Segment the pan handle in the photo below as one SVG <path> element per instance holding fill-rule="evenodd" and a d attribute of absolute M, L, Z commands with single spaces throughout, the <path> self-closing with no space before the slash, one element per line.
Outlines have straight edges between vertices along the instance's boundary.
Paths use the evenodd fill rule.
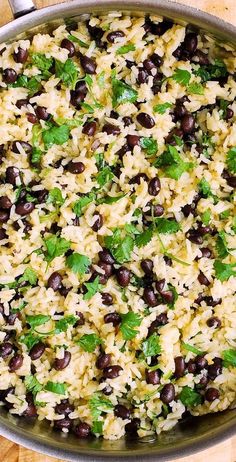
<path fill-rule="evenodd" d="M 19 17 L 27 14 L 35 10 L 36 8 L 32 0 L 8 0 L 13 14 L 14 18 L 18 18 Z"/>

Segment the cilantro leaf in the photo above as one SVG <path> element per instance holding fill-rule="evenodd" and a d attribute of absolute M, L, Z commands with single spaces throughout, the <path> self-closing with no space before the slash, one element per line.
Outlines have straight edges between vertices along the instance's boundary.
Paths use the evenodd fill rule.
<path fill-rule="evenodd" d="M 85 300 L 89 300 L 98 292 L 102 289 L 102 285 L 99 282 L 99 276 L 97 276 L 94 281 L 90 282 L 84 283 L 85 288 L 86 286 L 87 292 L 84 294 L 83 299 Z"/>
<path fill-rule="evenodd" d="M 75 43 L 77 43 L 81 46 L 79 47 L 86 48 L 88 49 L 89 47 L 89 45 L 85 42 L 79 39 L 73 35 L 71 34 L 69 34 L 68 37 L 68 39 Z"/>
<path fill-rule="evenodd" d="M 92 424 L 92 426 L 91 431 L 95 434 L 97 434 L 102 435 L 103 431 L 103 421 L 101 420 L 94 420 Z"/>
<path fill-rule="evenodd" d="M 36 285 L 38 277 L 37 276 L 36 272 L 30 267 L 29 267 L 27 268 L 26 268 L 22 276 L 19 278 L 18 283 L 20 283 L 24 281 L 29 282 L 29 284 L 33 286 Z"/>
<path fill-rule="evenodd" d="M 121 319 L 122 319 L 120 327 L 120 331 L 122 332 L 123 339 L 126 340 L 130 340 L 134 338 L 137 334 L 138 332 L 139 331 L 133 328 L 136 327 L 140 326 L 142 319 L 138 314 L 131 311 L 125 314 L 121 314 Z"/>
<path fill-rule="evenodd" d="M 156 218 L 155 221 L 155 226 L 157 231 L 161 234 L 166 234 L 177 233 L 181 228 L 180 224 L 175 220 L 173 219 L 167 219 L 162 217 L 160 218 Z"/>
<path fill-rule="evenodd" d="M 134 89 L 129 85 L 121 81 L 114 78 L 113 80 L 112 78 L 112 88 L 113 96 L 112 101 L 113 107 L 115 107 L 119 105 L 124 103 L 129 102 L 133 103 L 137 101 L 138 94 L 137 90 Z"/>
<path fill-rule="evenodd" d="M 47 391 L 53 392 L 53 393 L 61 395 L 65 395 L 67 390 L 67 385 L 64 383 L 48 381 L 44 388 Z"/>
<path fill-rule="evenodd" d="M 48 195 L 47 202 L 48 204 L 51 203 L 55 206 L 56 205 L 60 206 L 64 204 L 65 200 L 62 195 L 62 194 L 61 190 L 57 187 L 56 187 L 51 190 L 50 190 Z"/>
<path fill-rule="evenodd" d="M 79 273 L 81 275 L 86 274 L 91 263 L 90 259 L 87 256 L 74 252 L 66 258 L 66 263 L 69 268 L 75 273 Z"/>
<path fill-rule="evenodd" d="M 26 317 L 26 321 L 29 325 L 30 323 L 31 328 L 35 328 L 36 327 L 44 324 L 50 320 L 51 318 L 51 316 L 47 315 L 43 315 L 39 314 L 37 315 L 27 315 Z"/>
<path fill-rule="evenodd" d="M 177 150 L 174 146 L 168 145 L 167 150 L 159 156 L 158 156 L 153 165 L 156 167 L 163 168 L 167 176 L 176 180 L 178 180 L 185 171 L 191 170 L 194 166 L 195 165 L 191 162 L 186 162 L 182 159 Z"/>
<path fill-rule="evenodd" d="M 204 93 L 204 88 L 202 84 L 200 83 L 194 82 L 190 84 L 189 84 L 187 88 L 188 92 L 191 94 L 203 95 Z"/>
<path fill-rule="evenodd" d="M 144 341 L 142 343 L 142 350 L 145 357 L 149 357 L 154 356 L 160 354 L 161 350 L 160 343 L 160 336 L 154 333 Z"/>
<path fill-rule="evenodd" d="M 39 382 L 35 376 L 31 375 L 27 375 L 24 380 L 24 384 L 27 390 L 27 391 L 32 392 L 33 396 L 35 397 L 37 393 L 41 391 L 43 389 L 43 385 Z"/>
<path fill-rule="evenodd" d="M 179 398 L 182 403 L 187 407 L 194 407 L 201 404 L 202 402 L 202 398 L 200 394 L 188 386 L 184 386 L 181 391 L 179 395 Z"/>
<path fill-rule="evenodd" d="M 124 45 L 118 48 L 116 52 L 117 55 L 122 55 L 127 53 L 131 51 L 135 51 L 136 47 L 132 44 L 126 44 L 128 45 Z"/>
<path fill-rule="evenodd" d="M 223 61 L 217 59 L 214 64 L 205 65 L 201 66 L 196 70 L 195 69 L 194 74 L 200 77 L 202 82 L 203 83 L 210 80 L 217 80 L 221 77 L 225 77 L 227 74 L 227 69 Z"/>
<path fill-rule="evenodd" d="M 113 409 L 113 405 L 109 399 L 103 397 L 102 393 L 96 392 L 92 395 L 92 396 L 89 401 L 89 406 L 91 414 L 93 420 L 97 420 L 100 415 L 104 412 L 106 412 Z"/>
<path fill-rule="evenodd" d="M 226 367 L 231 366 L 236 367 L 236 349 L 227 349 L 222 352 L 223 360 L 224 360 L 224 364 Z"/>
<path fill-rule="evenodd" d="M 124 237 L 122 237 L 121 232 L 119 228 L 115 229 L 112 236 L 106 236 L 104 240 L 105 244 L 105 245 L 111 252 L 116 261 L 121 264 L 130 260 L 131 253 L 133 250 L 134 244 L 134 240 L 131 236 L 127 235 Z"/>
<path fill-rule="evenodd" d="M 54 144 L 58 145 L 62 145 L 66 142 L 68 141 L 70 134 L 70 128 L 66 125 L 62 125 L 58 127 L 57 126 L 53 126 L 46 130 L 43 130 L 42 135 L 43 141 L 46 149 L 50 148 Z"/>
<path fill-rule="evenodd" d="M 32 347 L 38 343 L 41 339 L 42 338 L 38 335 L 33 334 L 35 333 L 29 332 L 28 333 L 20 335 L 19 340 L 19 342 L 25 344 L 28 350 L 31 350 Z"/>
<path fill-rule="evenodd" d="M 156 113 L 163 115 L 167 110 L 168 109 L 172 107 L 174 105 L 171 103 L 165 102 L 167 103 L 158 104 L 153 107 L 153 112 Z"/>
<path fill-rule="evenodd" d="M 78 319 L 78 317 L 72 315 L 68 315 L 57 321 L 56 321 L 55 325 L 55 329 L 54 333 L 57 334 L 61 333 L 62 332 L 66 332 L 68 328 L 71 324 L 73 327 L 76 323 Z"/>
<path fill-rule="evenodd" d="M 175 288 L 172 284 L 169 283 L 168 286 L 168 290 L 172 292 L 173 296 L 173 298 L 172 302 L 171 302 L 167 304 L 170 309 L 173 309 L 178 298 L 178 294 Z"/>
<path fill-rule="evenodd" d="M 21 87 L 25 88 L 29 90 L 29 95 L 32 96 L 40 90 L 42 86 L 41 81 L 45 79 L 47 77 L 43 75 L 37 75 L 33 77 L 29 78 L 27 76 L 23 75 L 20 75 L 17 80 L 12 86 L 15 87 Z"/>
<path fill-rule="evenodd" d="M 236 276 L 236 270 L 233 269 L 236 268 L 236 263 L 229 264 L 221 262 L 220 260 L 215 260 L 214 265 L 215 274 L 216 278 L 223 282 L 228 280 L 231 276 Z"/>
<path fill-rule="evenodd" d="M 153 236 L 153 227 L 151 226 L 149 226 L 146 230 L 137 236 L 135 240 L 135 246 L 136 244 L 138 248 L 142 247 L 148 244 L 149 243 Z"/>
<path fill-rule="evenodd" d="M 67 59 L 64 63 L 60 61 L 56 60 L 55 61 L 55 73 L 56 77 L 60 78 L 61 81 L 68 87 L 74 89 L 79 77 L 78 76 L 78 71 L 73 60 L 71 59 Z"/>
<path fill-rule="evenodd" d="M 105 166 L 101 171 L 100 170 L 96 178 L 96 179 L 100 187 L 102 187 L 106 184 L 110 182 L 114 176 L 114 175 L 110 167 L 109 166 Z"/>
<path fill-rule="evenodd" d="M 229 253 L 226 239 L 226 235 L 224 231 L 219 231 L 217 236 L 216 243 L 216 248 L 218 255 L 219 258 L 225 258 Z"/>
<path fill-rule="evenodd" d="M 117 196 L 107 196 L 97 200 L 97 204 L 101 204 L 106 203 L 104 204 L 109 204 L 109 205 L 117 202 L 124 197 L 125 197 L 125 194 L 122 194 L 122 193 Z"/>
<path fill-rule="evenodd" d="M 37 53 L 33 53 L 31 57 L 32 62 L 39 70 L 44 71 L 49 71 L 49 70 L 53 64 L 53 59 L 52 57 L 48 58 L 44 55 L 46 54 Z"/>
<path fill-rule="evenodd" d="M 178 69 L 180 68 L 176 69 L 172 77 L 172 79 L 176 81 L 178 83 L 182 85 L 188 86 L 186 85 L 188 85 L 191 78 L 191 74 L 189 71 L 182 69 Z"/>
<path fill-rule="evenodd" d="M 232 147 L 228 152 L 226 158 L 226 163 L 229 171 L 235 174 L 236 174 L 236 147 Z"/>
<path fill-rule="evenodd" d="M 73 208 L 73 212 L 77 215 L 75 216 L 80 217 L 82 214 L 82 209 L 85 207 L 95 199 L 96 195 L 92 192 L 85 196 L 82 196 L 79 200 L 74 203 Z"/>
<path fill-rule="evenodd" d="M 105 84 L 105 71 L 102 71 L 98 76 L 98 84 L 100 88 L 104 88 Z"/>
<path fill-rule="evenodd" d="M 148 156 L 153 156 L 157 153 L 158 149 L 158 145 L 156 140 L 155 140 L 151 137 L 142 137 L 140 140 L 140 145 L 145 151 Z"/>
<path fill-rule="evenodd" d="M 197 355 L 203 355 L 203 352 L 195 347 L 187 343 L 182 342 L 182 348 L 184 348 L 184 349 L 193 353 Z"/>
<path fill-rule="evenodd" d="M 51 236 L 43 240 L 46 247 L 46 252 L 45 257 L 46 261 L 50 262 L 55 258 L 59 256 L 64 255 L 70 248 L 71 242 L 66 240 L 66 239 L 58 237 L 55 235 L 51 235 Z"/>
<path fill-rule="evenodd" d="M 208 225 L 211 219 L 211 213 L 210 209 L 208 209 L 204 211 L 201 217 L 202 222 L 204 225 Z"/>
<path fill-rule="evenodd" d="M 103 340 L 96 335 L 98 334 L 93 333 L 91 334 L 85 334 L 75 343 L 77 344 L 85 351 L 90 353 L 94 352 L 97 346 L 103 344 Z"/>
<path fill-rule="evenodd" d="M 39 165 L 43 155 L 43 151 L 39 148 L 37 147 L 33 147 L 32 149 L 31 158 L 30 160 L 33 165 Z"/>
<path fill-rule="evenodd" d="M 212 193 L 210 185 L 204 177 L 199 183 L 198 185 L 199 189 L 199 190 L 203 195 L 204 197 L 208 197 L 212 196 Z"/>

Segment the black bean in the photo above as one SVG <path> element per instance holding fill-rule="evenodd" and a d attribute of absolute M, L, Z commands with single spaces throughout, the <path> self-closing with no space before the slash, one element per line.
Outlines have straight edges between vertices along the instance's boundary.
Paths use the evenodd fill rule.
<path fill-rule="evenodd" d="M 103 225 L 103 218 L 101 214 L 97 212 L 95 212 L 94 215 L 96 218 L 96 220 L 92 226 L 92 229 L 94 232 L 98 232 L 96 231 L 100 230 Z"/>
<path fill-rule="evenodd" d="M 160 383 L 160 372 L 157 370 L 152 371 L 147 369 L 145 371 L 146 382 L 149 384 L 156 385 Z"/>
<path fill-rule="evenodd" d="M 32 360 L 36 360 L 40 358 L 43 354 L 45 350 L 45 344 L 41 341 L 38 342 L 38 343 L 33 346 L 30 350 L 29 355 L 30 356 Z"/>
<path fill-rule="evenodd" d="M 83 133 L 89 136 L 90 138 L 90 136 L 94 136 L 94 135 L 96 131 L 97 125 L 95 121 L 90 121 L 92 122 L 86 122 L 83 127 L 82 132 Z"/>
<path fill-rule="evenodd" d="M 27 99 L 19 99 L 18 101 L 17 99 L 16 106 L 19 110 L 20 109 L 23 107 L 28 105 L 29 104 L 29 100 Z"/>
<path fill-rule="evenodd" d="M 107 37 L 108 42 L 113 43 L 115 43 L 116 39 L 117 39 L 125 37 L 125 35 L 123 31 L 119 30 L 115 31 L 113 31 L 108 34 Z"/>
<path fill-rule="evenodd" d="M 214 362 L 214 364 L 209 365 L 208 368 L 208 378 L 213 381 L 216 377 L 222 373 L 222 362 L 221 358 L 214 358 L 216 359 L 220 359 L 220 361 L 218 362 Z"/>
<path fill-rule="evenodd" d="M 28 50 L 24 49 L 20 47 L 19 47 L 17 52 L 14 52 L 13 54 L 13 58 L 16 63 L 22 63 L 22 64 L 26 62 L 28 57 Z"/>
<path fill-rule="evenodd" d="M 200 379 L 198 384 L 196 384 L 196 387 L 201 390 L 201 389 L 205 389 L 209 382 L 209 380 L 207 376 L 205 375 L 203 375 Z"/>
<path fill-rule="evenodd" d="M 197 355 L 195 358 L 195 361 L 196 367 L 199 373 L 202 369 L 206 369 L 208 365 L 208 363 L 205 357 L 201 355 Z"/>
<path fill-rule="evenodd" d="M 233 188 L 236 188 L 236 176 L 230 176 L 226 181 L 229 186 Z"/>
<path fill-rule="evenodd" d="M 62 276 L 56 271 L 50 275 L 50 276 L 48 280 L 47 286 L 48 288 L 52 288 L 55 292 L 56 291 L 61 287 L 62 281 Z"/>
<path fill-rule="evenodd" d="M 73 43 L 69 39 L 65 38 L 62 41 L 60 46 L 63 48 L 68 50 L 69 51 L 68 56 L 70 58 L 74 56 L 75 54 L 75 47 Z"/>
<path fill-rule="evenodd" d="M 111 362 L 111 354 L 107 354 L 103 353 L 98 358 L 96 362 L 96 367 L 99 369 L 103 369 L 109 366 L 110 366 Z"/>
<path fill-rule="evenodd" d="M 107 385 L 101 390 L 104 395 L 108 396 L 112 394 L 113 393 L 113 389 L 109 384 L 105 384 Z M 100 383 L 105 382 L 106 379 L 104 377 L 100 377 L 102 378 L 99 380 Z"/>
<path fill-rule="evenodd" d="M 85 169 L 85 165 L 81 162 L 74 162 L 71 160 L 67 165 L 67 169 L 70 173 L 75 174 L 79 174 L 83 173 Z"/>
<path fill-rule="evenodd" d="M 175 389 L 173 384 L 171 383 L 165 385 L 164 386 L 160 393 L 160 398 L 163 403 L 168 404 L 174 400 L 175 398 Z"/>
<path fill-rule="evenodd" d="M 85 72 L 85 73 L 90 74 L 95 74 L 96 72 L 96 61 L 93 59 L 83 55 L 81 55 L 80 58 L 80 62 L 82 67 Z"/>
<path fill-rule="evenodd" d="M 68 429 L 69 430 L 72 426 L 72 421 L 68 418 L 63 418 L 65 419 L 55 420 L 54 423 L 54 429 L 61 431 L 64 429 Z"/>
<path fill-rule="evenodd" d="M 213 299 L 212 296 L 204 296 L 203 299 L 207 305 L 208 306 L 214 307 L 222 303 L 222 298 Z"/>
<path fill-rule="evenodd" d="M 156 288 L 159 293 L 162 294 L 163 291 L 166 283 L 165 279 L 160 279 L 162 280 L 157 280 L 156 283 Z"/>
<path fill-rule="evenodd" d="M 148 178 L 146 174 L 144 173 L 140 173 L 136 175 L 129 181 L 129 184 L 136 184 L 140 185 L 141 181 L 141 179 L 146 182 L 148 181 Z"/>
<path fill-rule="evenodd" d="M 163 302 L 168 303 L 166 304 L 170 304 L 173 303 L 174 299 L 174 293 L 170 290 L 166 290 L 161 292 L 161 296 L 163 300 Z"/>
<path fill-rule="evenodd" d="M 6 210 L 1 210 L 0 208 L 0 223 L 6 223 L 8 221 L 9 217 L 9 212 Z"/>
<path fill-rule="evenodd" d="M 198 276 L 198 280 L 200 284 L 207 286 L 211 285 L 210 284 L 210 281 L 208 279 L 204 274 L 202 271 L 200 271 Z"/>
<path fill-rule="evenodd" d="M 131 413 L 129 409 L 125 406 L 120 404 L 117 404 L 114 408 L 114 415 L 117 417 L 119 417 L 124 420 L 129 419 L 130 419 Z"/>
<path fill-rule="evenodd" d="M 203 226 L 199 225 L 197 229 L 198 233 L 202 236 L 211 232 L 211 228 L 208 226 Z"/>
<path fill-rule="evenodd" d="M 194 116 L 190 114 L 187 114 L 183 116 L 181 122 L 181 128 L 185 134 L 192 133 L 194 131 L 195 121 Z"/>
<path fill-rule="evenodd" d="M 163 206 L 159 204 L 156 204 L 152 206 L 152 210 L 153 214 L 154 217 L 158 217 L 162 216 L 164 212 L 164 208 Z"/>
<path fill-rule="evenodd" d="M 175 364 L 175 370 L 174 374 L 176 378 L 179 378 L 184 376 L 185 368 L 185 362 L 183 356 L 178 356 L 177 358 L 176 356 L 174 360 Z"/>
<path fill-rule="evenodd" d="M 227 108 L 225 112 L 225 120 L 229 120 L 230 119 L 234 116 L 234 112 L 231 108 Z"/>
<path fill-rule="evenodd" d="M 89 21 L 87 21 L 87 28 L 89 33 L 93 40 L 95 40 L 97 46 L 99 47 L 103 47 L 103 43 L 101 41 L 102 36 L 103 38 L 104 32 L 100 27 L 94 26 L 94 27 L 89 25 Z M 76 24 L 77 26 L 77 23 Z"/>
<path fill-rule="evenodd" d="M 149 73 L 147 74 L 152 74 L 151 70 L 156 69 L 156 65 L 155 64 L 152 60 L 153 59 L 148 58 L 143 61 L 143 65 L 144 69 Z"/>
<path fill-rule="evenodd" d="M 115 260 L 109 251 L 110 250 L 108 250 L 104 248 L 101 252 L 100 250 L 98 254 L 99 256 L 99 258 L 102 262 L 113 265 L 115 262 Z"/>
<path fill-rule="evenodd" d="M 221 322 L 219 318 L 214 316 L 214 317 L 209 318 L 207 321 L 207 326 L 210 327 L 218 328 L 221 327 Z"/>
<path fill-rule="evenodd" d="M 190 359 L 187 364 L 187 369 L 189 373 L 195 374 L 197 369 L 194 359 Z"/>
<path fill-rule="evenodd" d="M 211 258 L 212 256 L 212 251 L 207 247 L 204 247 L 200 248 L 200 250 L 202 255 L 201 258 Z"/>
<path fill-rule="evenodd" d="M 103 375 L 105 378 L 112 379 L 117 378 L 120 374 L 123 369 L 121 366 L 117 365 L 113 365 L 113 366 L 106 367 L 103 371 Z"/>
<path fill-rule="evenodd" d="M 132 437 L 137 437 L 137 432 L 140 426 L 140 419 L 136 418 L 135 418 L 130 421 L 130 422 L 125 425 L 125 430 L 128 435 Z"/>
<path fill-rule="evenodd" d="M 81 102 L 83 102 L 86 96 L 86 94 L 84 92 L 75 90 L 71 90 L 70 94 L 71 96 L 70 100 L 71 104 L 77 108 L 78 109 L 80 109 L 81 105 L 80 107 Z"/>
<path fill-rule="evenodd" d="M 54 362 L 53 367 L 57 370 L 62 370 L 66 368 L 69 364 L 71 360 L 71 353 L 67 350 L 65 350 L 64 353 L 64 357 L 59 359 L 60 358 L 56 358 Z"/>
<path fill-rule="evenodd" d="M 69 403 L 68 400 L 63 400 L 63 401 L 55 406 L 55 412 L 58 414 L 67 416 L 74 411 L 74 405 Z"/>
<path fill-rule="evenodd" d="M 35 124 L 39 121 L 38 120 L 35 114 L 31 113 L 27 113 L 27 118 L 28 122 L 30 122 L 31 124 Z"/>
<path fill-rule="evenodd" d="M 124 125 L 125 127 L 130 126 L 133 122 L 131 117 L 130 116 L 126 116 L 122 119 L 124 123 Z"/>
<path fill-rule="evenodd" d="M 39 120 L 40 119 L 45 121 L 48 120 L 50 118 L 50 114 L 48 113 L 46 108 L 43 106 L 38 106 L 35 108 L 35 112 Z"/>
<path fill-rule="evenodd" d="M 145 290 L 144 291 L 143 296 L 144 300 L 148 305 L 149 306 L 153 307 L 157 305 L 158 303 L 158 301 L 153 289 L 151 288 L 153 287 L 147 287 L 143 289 Z"/>
<path fill-rule="evenodd" d="M 127 135 L 127 142 L 129 147 L 133 149 L 134 147 L 139 145 L 140 143 L 140 137 L 137 135 Z"/>
<path fill-rule="evenodd" d="M 6 196 L 2 196 L 1 198 L 0 196 L 0 208 L 6 210 L 10 209 L 12 205 L 12 204 L 11 200 Z"/>
<path fill-rule="evenodd" d="M 113 304 L 113 299 L 112 295 L 106 292 L 103 292 L 101 295 L 102 299 L 102 303 L 107 306 L 109 306 Z"/>
<path fill-rule="evenodd" d="M 18 149 L 17 144 L 19 143 L 24 150 L 27 154 L 31 154 L 32 152 L 32 145 L 27 142 L 22 141 L 18 140 L 17 140 L 13 142 L 12 147 L 12 151 L 19 154 L 21 152 Z"/>
<path fill-rule="evenodd" d="M 194 54 L 194 55 L 191 59 L 191 61 L 198 63 L 201 65 L 209 65 L 209 60 L 207 54 L 198 49 L 197 49 Z"/>
<path fill-rule="evenodd" d="M 139 84 L 143 84 L 148 82 L 148 78 L 149 76 L 147 70 L 146 70 L 143 68 L 139 68 L 137 79 L 137 81 Z"/>
<path fill-rule="evenodd" d="M 108 278 L 112 275 L 113 271 L 113 265 L 102 262 L 98 262 L 98 265 L 104 272 L 105 277 Z"/>
<path fill-rule="evenodd" d="M 192 242 L 198 245 L 201 245 L 203 242 L 203 237 L 199 234 L 197 230 L 194 229 L 190 229 L 188 233 L 187 234 L 187 239 L 188 239 Z"/>
<path fill-rule="evenodd" d="M 109 313 L 104 316 L 104 322 L 107 323 L 112 323 L 114 327 L 119 325 L 121 322 L 121 316 L 116 312 L 111 312 L 113 313 Z"/>
<path fill-rule="evenodd" d="M 158 94 L 160 92 L 163 78 L 164 77 L 162 73 L 158 72 L 158 74 L 157 72 L 153 78 L 153 82 L 152 91 L 154 94 Z"/>
<path fill-rule="evenodd" d="M 189 53 L 194 54 L 195 50 L 196 51 L 198 43 L 198 39 L 197 34 L 193 33 L 187 33 L 184 40 L 183 45 L 184 49 L 188 51 Z"/>
<path fill-rule="evenodd" d="M 34 203 L 30 202 L 21 202 L 16 205 L 16 207 L 15 211 L 18 215 L 22 216 L 30 214 L 34 209 L 35 207 Z"/>
<path fill-rule="evenodd" d="M 208 402 L 212 402 L 217 399 L 218 399 L 220 395 L 219 391 L 215 388 L 212 387 L 207 389 L 205 394 L 205 398 Z"/>
<path fill-rule="evenodd" d="M 120 128 L 118 126 L 108 123 L 106 123 L 103 127 L 102 131 L 107 133 L 108 135 L 112 134 L 113 135 L 119 135 L 120 133 Z"/>
<path fill-rule="evenodd" d="M 185 217 L 187 217 L 191 214 L 195 216 L 196 214 L 195 210 L 197 205 L 197 204 L 193 202 L 190 204 L 186 204 L 186 205 L 182 207 L 182 211 Z"/>
<path fill-rule="evenodd" d="M 180 119 L 181 119 L 187 114 L 187 110 L 183 104 L 176 104 L 176 106 L 174 111 L 175 117 L 176 115 L 177 120 Z"/>
<path fill-rule="evenodd" d="M 85 81 L 83 79 L 82 81 L 78 81 L 76 84 L 75 89 L 77 92 L 80 92 L 84 94 L 85 96 L 88 92 L 88 89 Z"/>
<path fill-rule="evenodd" d="M 155 122 L 153 118 L 148 114 L 143 112 L 142 112 L 137 115 L 137 120 L 141 126 L 142 126 L 147 129 L 150 129 L 154 127 L 155 126 Z"/>
<path fill-rule="evenodd" d="M 159 178 L 157 177 L 150 179 L 148 186 L 148 193 L 153 196 L 157 196 L 159 194 L 161 187 L 161 183 Z"/>
<path fill-rule="evenodd" d="M 121 266 L 121 267 L 117 269 L 116 274 L 117 281 L 119 285 L 123 287 L 127 287 L 129 285 L 131 276 L 131 273 L 129 269 L 123 266 Z"/>
<path fill-rule="evenodd" d="M 85 324 L 85 320 L 84 316 L 82 312 L 76 311 L 76 316 L 78 316 L 78 318 L 76 322 L 75 327 L 84 325 Z"/>
<path fill-rule="evenodd" d="M 11 84 L 17 81 L 18 76 L 15 70 L 11 68 L 8 68 L 3 71 L 2 79 L 3 77 L 3 82 L 7 84 Z"/>
<path fill-rule="evenodd" d="M 91 430 L 89 425 L 87 423 L 83 422 L 82 422 L 76 426 L 74 431 L 76 436 L 79 438 L 84 439 L 88 438 L 90 435 Z"/>
<path fill-rule="evenodd" d="M 126 60 L 126 65 L 128 69 L 130 69 L 134 66 L 136 66 L 136 63 L 134 61 Z"/>
<path fill-rule="evenodd" d="M 5 358 L 10 355 L 13 351 L 13 345 L 9 342 L 5 342 L 7 341 L 3 342 L 0 346 L 0 357 Z"/>
<path fill-rule="evenodd" d="M 37 411 L 36 407 L 33 402 L 30 402 L 28 405 L 28 406 L 22 414 L 23 417 L 28 418 L 33 418 L 37 417 Z"/>
<path fill-rule="evenodd" d="M 145 259 L 141 261 L 141 267 L 142 269 L 146 275 L 152 275 L 153 273 L 153 261 L 150 259 Z"/>
<path fill-rule="evenodd" d="M 11 372 L 15 372 L 17 370 L 22 366 L 23 362 L 23 356 L 20 354 L 15 354 L 11 359 L 9 363 L 9 371 Z"/>
<path fill-rule="evenodd" d="M 19 177 L 20 173 L 19 169 L 17 167 L 11 166 L 13 167 L 7 167 L 6 172 L 6 182 L 11 184 L 14 185 L 16 184 L 16 178 Z"/>
<path fill-rule="evenodd" d="M 177 144 L 176 137 L 177 137 L 182 139 L 184 134 L 183 130 L 182 130 L 179 128 L 176 128 L 172 129 L 166 138 L 166 143 L 168 144 L 175 145 Z"/>
<path fill-rule="evenodd" d="M 5 230 L 2 228 L 0 228 L 0 241 L 6 239 L 7 239 L 7 235 Z"/>

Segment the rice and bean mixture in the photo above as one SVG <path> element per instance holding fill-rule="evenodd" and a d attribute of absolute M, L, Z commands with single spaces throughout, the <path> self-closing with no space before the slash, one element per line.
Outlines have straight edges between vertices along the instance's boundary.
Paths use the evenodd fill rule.
<path fill-rule="evenodd" d="M 75 433 L 79 439 L 102 435 L 107 439 L 117 439 L 128 433 L 142 437 L 170 429 L 183 417 L 221 411 L 234 405 L 236 386 L 236 318 L 235 295 L 236 273 L 234 194 L 236 183 L 236 54 L 230 47 L 216 44 L 215 39 L 157 17 L 133 17 L 115 12 L 78 23 L 69 22 L 48 34 L 38 34 L 30 39 L 0 45 L 0 179 L 0 303 L 0 365 L 0 400 L 9 412 L 27 418 L 47 419 L 56 430 Z"/>

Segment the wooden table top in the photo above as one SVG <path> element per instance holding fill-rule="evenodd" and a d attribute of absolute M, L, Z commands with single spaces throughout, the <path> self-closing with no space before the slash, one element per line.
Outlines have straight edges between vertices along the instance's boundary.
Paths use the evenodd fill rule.
<path fill-rule="evenodd" d="M 45 456 L 24 448 L 4 438 L 0 437 L 1 462 L 63 462 L 57 459 Z M 203 462 L 205 459 L 208 462 L 236 462 L 236 437 L 224 442 L 212 448 L 189 457 L 176 460 L 176 462 Z M 223 19 L 236 25 L 236 0 L 175 0 L 184 4 L 194 6 L 198 8 L 220 17 Z M 8 0 L 0 0 L 0 25 L 3 25 L 12 19 L 10 8 L 8 4 Z M 61 2 L 60 1 L 52 0 L 35 0 L 35 4 L 39 8 Z"/>

